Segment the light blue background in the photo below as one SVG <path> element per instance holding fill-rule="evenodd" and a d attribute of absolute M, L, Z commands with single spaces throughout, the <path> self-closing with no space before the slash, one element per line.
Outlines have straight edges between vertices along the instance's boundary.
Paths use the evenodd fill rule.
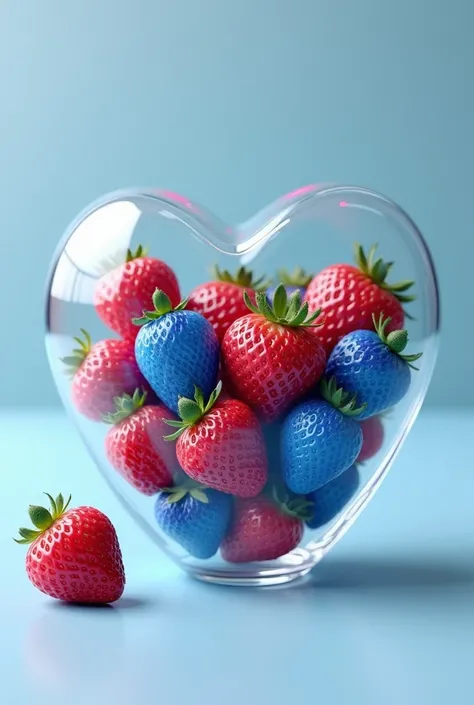
<path fill-rule="evenodd" d="M 459 292 L 471 284 L 474 255 L 472 202 L 474 141 L 473 40 L 474 5 L 466 0 L 439 3 L 432 0 L 347 0 L 338 2 L 241 0 L 236 4 L 219 0 L 185 0 L 181 2 L 98 0 L 52 0 L 13 2 L 0 3 L 0 239 L 2 247 L 0 267 L 2 403 L 57 403 L 43 351 L 43 282 L 52 251 L 66 225 L 79 210 L 102 193 L 127 185 L 159 185 L 180 191 L 214 209 L 227 220 L 239 220 L 293 186 L 323 180 L 367 185 L 394 198 L 414 217 L 430 243 L 438 267 L 444 307 L 444 345 L 430 396 L 431 403 L 470 404 L 473 344 L 471 298 Z"/>

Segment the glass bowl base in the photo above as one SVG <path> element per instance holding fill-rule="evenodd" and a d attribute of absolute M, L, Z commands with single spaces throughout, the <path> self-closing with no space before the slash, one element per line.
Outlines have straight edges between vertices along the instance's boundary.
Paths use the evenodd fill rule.
<path fill-rule="evenodd" d="M 312 565 L 302 570 L 301 568 L 290 573 L 285 571 L 279 574 L 267 574 L 263 573 L 258 576 L 240 575 L 236 573 L 231 574 L 226 572 L 212 571 L 208 572 L 199 570 L 192 571 L 188 571 L 192 577 L 206 583 L 221 585 L 244 587 L 268 587 L 282 585 L 302 578 L 310 572 L 313 566 Z"/>
<path fill-rule="evenodd" d="M 229 568 L 216 566 L 208 567 L 202 565 L 188 563 L 185 567 L 186 572 L 195 579 L 208 583 L 233 586 L 254 587 L 276 586 L 295 581 L 307 575 L 318 562 L 318 557 L 302 549 L 297 549 L 278 561 L 272 562 L 271 566 L 263 563 L 243 564 L 240 568 L 235 565 Z"/>

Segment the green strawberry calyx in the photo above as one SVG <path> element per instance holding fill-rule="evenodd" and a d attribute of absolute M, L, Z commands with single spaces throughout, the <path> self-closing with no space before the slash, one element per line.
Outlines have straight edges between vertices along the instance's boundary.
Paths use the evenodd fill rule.
<path fill-rule="evenodd" d="M 172 435 L 166 435 L 163 439 L 171 441 L 176 439 L 188 428 L 192 427 L 206 415 L 212 408 L 216 402 L 222 390 L 222 382 L 220 381 L 210 395 L 206 404 L 202 391 L 195 385 L 195 390 L 194 399 L 189 399 L 185 397 L 179 397 L 178 402 L 178 413 L 181 420 L 165 419 L 166 424 L 177 429 Z"/>
<path fill-rule="evenodd" d="M 29 544 L 34 541 L 46 531 L 59 519 L 64 515 L 71 501 L 71 495 L 65 503 L 62 493 L 54 499 L 49 493 L 44 493 L 48 498 L 50 502 L 50 508 L 49 510 L 42 506 L 30 505 L 28 512 L 31 520 L 36 530 L 22 527 L 19 530 L 20 539 L 14 539 L 15 542 L 21 544 Z"/>
<path fill-rule="evenodd" d="M 78 347 L 74 348 L 71 355 L 59 359 L 66 367 L 65 374 L 71 377 L 73 377 L 84 361 L 90 352 L 92 347 L 92 339 L 89 333 L 85 330 L 81 328 L 80 330 L 83 337 L 74 337 L 73 340 L 77 343 Z"/>
<path fill-rule="evenodd" d="M 234 275 L 227 270 L 222 270 L 216 265 L 213 269 L 213 273 L 217 281 L 225 282 L 235 284 L 244 288 L 248 288 L 254 291 L 263 291 L 267 289 L 270 282 L 263 276 L 255 280 L 252 271 L 247 269 L 243 266 L 240 267 Z"/>
<path fill-rule="evenodd" d="M 423 353 L 409 354 L 405 354 L 404 351 L 408 343 L 408 332 L 404 329 L 393 331 L 387 334 L 386 329 L 392 320 L 391 317 L 385 317 L 382 312 L 377 320 L 374 314 L 372 318 L 375 330 L 380 339 L 391 351 L 402 359 L 414 370 L 419 370 L 412 363 L 416 361 L 421 357 Z"/>
<path fill-rule="evenodd" d="M 126 258 L 125 262 L 130 262 L 136 259 L 146 256 L 148 252 L 148 248 L 143 247 L 140 243 L 135 251 L 131 249 L 127 249 Z"/>
<path fill-rule="evenodd" d="M 310 501 L 304 496 L 295 495 L 291 496 L 285 491 L 280 493 L 274 485 L 272 492 L 272 497 L 275 503 L 283 514 L 304 521 L 308 521 L 312 519 L 314 514 L 314 503 Z"/>
<path fill-rule="evenodd" d="M 306 289 L 313 278 L 314 274 L 308 274 L 302 267 L 297 267 L 291 272 L 286 271 L 288 270 L 282 269 L 277 271 L 278 282 L 288 286 L 300 287 Z"/>
<path fill-rule="evenodd" d="M 376 259 L 377 244 L 374 244 L 370 249 L 367 256 L 361 244 L 355 243 L 355 260 L 357 265 L 361 272 L 367 276 L 377 285 L 382 289 L 390 293 L 401 303 L 409 303 L 415 300 L 416 296 L 405 293 L 414 285 L 414 281 L 410 280 L 406 280 L 391 284 L 387 283 L 386 279 L 394 263 L 392 262 L 386 262 L 381 258 Z"/>
<path fill-rule="evenodd" d="M 280 283 L 275 290 L 272 304 L 269 303 L 265 293 L 256 293 L 256 306 L 252 303 L 246 291 L 243 294 L 246 305 L 253 313 L 263 316 L 270 321 L 288 327 L 316 327 L 321 324 L 315 322 L 321 313 L 321 308 L 315 312 L 310 314 L 308 302 L 302 303 L 301 294 L 299 290 L 295 291 L 288 297 L 285 285 Z"/>
<path fill-rule="evenodd" d="M 142 390 L 141 388 L 137 388 L 132 395 L 128 394 L 124 394 L 121 396 L 114 397 L 114 402 L 116 411 L 103 415 L 102 418 L 103 422 L 109 424 L 116 424 L 135 413 L 138 410 L 144 406 L 148 392 Z"/>
<path fill-rule="evenodd" d="M 188 495 L 194 499 L 202 503 L 207 504 L 209 503 L 209 498 L 206 492 L 208 488 L 195 482 L 189 478 L 183 482 L 179 482 L 174 486 L 162 489 L 161 492 L 168 494 L 167 501 L 169 504 L 178 503 Z"/>
<path fill-rule="evenodd" d="M 175 307 L 173 307 L 170 299 L 165 292 L 157 288 L 152 297 L 152 302 L 155 310 L 144 311 L 141 317 L 132 319 L 132 321 L 135 325 L 140 326 L 158 319 L 162 316 L 173 311 L 181 311 L 187 306 L 187 299 L 183 300 Z"/>
<path fill-rule="evenodd" d="M 343 414 L 350 417 L 357 416 L 366 408 L 367 404 L 365 403 L 359 406 L 357 406 L 356 396 L 344 391 L 342 387 L 338 387 L 335 376 L 330 378 L 331 379 L 323 378 L 320 384 L 320 389 L 323 399 L 329 403 Z"/>

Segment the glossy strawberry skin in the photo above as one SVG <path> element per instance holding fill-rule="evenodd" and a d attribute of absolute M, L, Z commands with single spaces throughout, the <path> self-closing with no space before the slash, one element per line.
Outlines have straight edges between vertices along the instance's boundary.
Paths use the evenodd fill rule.
<path fill-rule="evenodd" d="M 35 587 L 44 593 L 54 598 L 70 602 L 104 604 L 116 601 L 121 597 L 125 584 L 125 576 L 120 547 L 115 530 L 109 519 L 101 512 L 95 508 L 83 506 L 68 511 L 30 545 L 26 558 L 26 568 L 28 577 Z"/>
<path fill-rule="evenodd" d="M 293 328 L 274 323 L 257 314 L 249 314 L 235 321 L 225 335 L 222 345 L 222 360 L 226 376 L 230 381 L 238 397 L 247 403 L 265 422 L 271 422 L 279 417 L 300 397 L 312 388 L 321 377 L 325 369 L 326 355 L 324 348 L 319 338 L 319 329 L 308 327 Z"/>
<path fill-rule="evenodd" d="M 384 439 L 384 429 L 381 417 L 379 416 L 374 416 L 360 422 L 363 438 L 362 446 L 356 462 L 364 462 L 375 456 L 382 446 Z"/>
<path fill-rule="evenodd" d="M 140 372 L 135 359 L 133 343 L 127 341 L 111 339 L 107 339 L 95 343 L 75 374 L 73 378 L 71 392 L 73 404 L 80 413 L 94 421 L 101 421 L 104 414 L 115 411 L 114 397 L 120 396 L 126 393 L 132 395 L 136 388 L 141 388 L 145 391 L 149 390 L 149 386 Z"/>
<path fill-rule="evenodd" d="M 180 302 L 180 292 L 177 278 L 169 266 L 161 260 L 150 257 L 139 257 L 122 264 L 106 274 L 98 281 L 94 294 L 94 304 L 98 315 L 105 324 L 123 338 L 134 341 L 140 328 L 132 323 L 132 318 L 141 316 L 143 311 L 150 309 L 153 295 L 156 288 L 163 290 L 169 297 L 174 307 Z"/>
<path fill-rule="evenodd" d="M 160 489 L 173 485 L 173 474 L 179 470 L 176 454 L 175 443 L 164 440 L 164 436 L 169 434 L 169 427 L 163 420 L 173 418 L 168 409 L 162 404 L 142 407 L 129 416 L 110 428 L 105 439 L 106 455 L 112 466 L 137 490 L 143 494 L 150 496 L 156 494 Z"/>
<path fill-rule="evenodd" d="M 236 506 L 230 530 L 221 547 L 221 555 L 227 562 L 238 563 L 272 560 L 286 554 L 295 548 L 301 540 L 303 535 L 303 524 L 300 519 L 284 514 L 270 498 L 262 497 L 238 501 Z"/>
<path fill-rule="evenodd" d="M 237 284 L 223 281 L 216 281 L 200 285 L 193 290 L 189 297 L 187 308 L 197 312 L 206 318 L 212 324 L 220 343 L 227 330 L 234 321 L 248 313 L 248 309 L 243 298 L 244 290 L 248 293 L 252 301 L 254 301 L 254 292 Z"/>
<path fill-rule="evenodd" d="M 322 326 L 318 329 L 318 333 L 326 349 L 328 355 L 340 339 L 350 332 L 363 329 L 372 330 L 374 326 L 372 317 L 373 313 L 378 318 L 381 314 L 393 318 L 386 332 L 404 328 L 404 312 L 401 304 L 393 294 L 381 288 L 355 266 L 344 264 L 339 264 L 325 268 L 313 278 L 306 291 L 304 300 L 308 302 L 310 311 L 322 310 L 321 320 Z"/>
<path fill-rule="evenodd" d="M 232 399 L 219 401 L 199 422 L 184 431 L 178 439 L 176 448 L 178 461 L 181 467 L 188 476 L 206 486 L 240 497 L 252 497 L 258 495 L 266 483 L 268 470 L 264 440 L 260 424 L 256 416 L 248 406 L 242 402 Z"/>

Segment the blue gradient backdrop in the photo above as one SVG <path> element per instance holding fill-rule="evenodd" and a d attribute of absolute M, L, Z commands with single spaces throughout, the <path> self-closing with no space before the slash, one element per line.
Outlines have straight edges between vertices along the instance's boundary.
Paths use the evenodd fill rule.
<path fill-rule="evenodd" d="M 2 403 L 57 403 L 43 351 L 43 282 L 49 259 L 62 231 L 78 210 L 103 193 L 125 185 L 158 184 L 185 193 L 235 221 L 296 185 L 322 180 L 363 184 L 390 195 L 407 209 L 427 236 L 438 267 L 444 303 L 444 346 L 430 397 L 431 403 L 470 403 L 473 395 L 471 297 L 461 298 L 461 289 L 470 287 L 474 248 L 472 207 L 474 140 L 474 45 L 472 38 L 474 3 L 460 0 L 440 4 L 431 0 L 341 0 L 337 2 L 265 0 L 184 0 L 180 2 L 100 0 L 69 2 L 61 0 L 10 2 L 0 3 L 0 236 L 2 247 L 0 274 Z"/>

